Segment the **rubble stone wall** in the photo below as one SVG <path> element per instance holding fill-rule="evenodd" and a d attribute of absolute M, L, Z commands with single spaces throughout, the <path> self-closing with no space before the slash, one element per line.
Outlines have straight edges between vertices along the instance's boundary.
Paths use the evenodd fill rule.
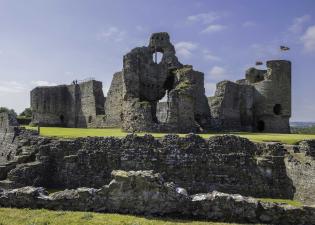
<path fill-rule="evenodd" d="M 0 206 L 4 207 L 33 208 L 44 208 L 56 210 L 87 211 L 124 213 L 146 215 L 170 216 L 180 218 L 184 218 L 202 219 L 228 222 L 249 223 L 256 223 L 286 225 L 307 225 L 314 224 L 315 218 L 315 208 L 307 206 L 300 207 L 271 203 L 265 203 L 250 197 L 246 197 L 239 195 L 228 194 L 215 191 L 201 194 L 189 195 L 186 190 L 170 182 L 166 182 L 161 175 L 152 171 L 128 171 L 116 170 L 112 172 L 113 179 L 109 184 L 97 189 L 91 188 L 81 188 L 61 191 L 50 194 L 43 188 L 30 187 L 30 186 L 17 189 L 4 190 L 0 188 Z"/>
<path fill-rule="evenodd" d="M 121 139 L 112 137 L 102 138 L 81 138 L 73 140 L 60 140 L 45 138 L 21 129 L 19 134 L 11 145 L 12 150 L 10 158 L 6 157 L 7 142 L 0 145 L 3 156 L 0 155 L 1 162 L 0 171 L 1 176 L 0 187 L 21 187 L 29 185 L 42 186 L 52 188 L 75 188 L 84 186 L 98 188 L 110 181 L 110 172 L 115 169 L 132 170 L 153 170 L 162 174 L 165 178 L 186 189 L 191 193 L 207 192 L 216 190 L 228 193 L 237 193 L 247 196 L 297 199 L 307 202 L 314 202 L 314 179 L 313 175 L 314 161 L 311 157 L 308 161 L 299 160 L 300 167 L 288 164 L 290 154 L 283 145 L 269 143 L 254 144 L 246 139 L 227 135 L 214 137 L 207 140 L 195 135 L 188 135 L 185 139 L 172 134 L 160 139 L 156 139 L 149 135 L 142 137 L 131 135 Z M 303 183 L 307 184 L 302 190 Z"/>
<path fill-rule="evenodd" d="M 219 82 L 214 96 L 207 99 L 211 110 L 212 120 L 212 128 L 218 130 L 230 130 L 256 131 L 263 132 L 290 133 L 289 120 L 291 116 L 291 62 L 283 60 L 272 60 L 267 62 L 267 66 L 268 70 L 260 70 L 253 68 L 246 70 L 246 79 L 240 80 L 236 82 L 226 81 Z"/>
<path fill-rule="evenodd" d="M 42 126 L 55 126 L 78 127 L 95 127 L 97 122 L 96 117 L 98 115 L 105 114 L 104 109 L 104 102 L 105 100 L 102 89 L 102 83 L 98 81 L 93 80 L 84 82 L 78 84 L 66 85 L 61 85 L 53 87 L 37 87 L 31 91 L 31 106 L 33 110 L 32 124 L 39 124 Z"/>

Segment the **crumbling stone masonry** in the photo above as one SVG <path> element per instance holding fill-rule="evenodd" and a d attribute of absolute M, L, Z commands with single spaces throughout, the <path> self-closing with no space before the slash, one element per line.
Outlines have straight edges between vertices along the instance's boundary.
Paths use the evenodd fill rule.
<path fill-rule="evenodd" d="M 38 136 L 36 132 L 21 129 L 14 138 L 12 134 L 0 133 L 0 140 L 4 140 L 0 145 L 0 188 L 13 188 L 27 186 L 42 186 L 48 188 L 68 188 L 89 187 L 98 188 L 110 181 L 110 174 L 112 170 L 120 169 L 125 170 L 153 170 L 162 174 L 165 178 L 186 189 L 191 193 L 210 192 L 215 190 L 227 193 L 240 194 L 247 196 L 296 199 L 312 205 L 315 200 L 315 159 L 309 153 L 314 152 L 313 141 L 306 141 L 296 146 L 284 146 L 278 143 L 253 143 L 246 139 L 228 135 L 212 137 L 207 140 L 192 134 L 182 138 L 175 135 L 168 135 L 160 139 L 156 139 L 150 135 L 142 137 L 131 135 L 121 138 L 108 137 L 104 138 L 80 138 L 72 140 L 60 140 Z"/>
<path fill-rule="evenodd" d="M 148 47 L 134 48 L 131 52 L 124 56 L 123 79 L 123 121 L 122 125 L 125 130 L 132 131 L 175 131 L 180 132 L 199 131 L 210 125 L 210 112 L 205 95 L 204 84 L 204 74 L 193 70 L 192 66 L 183 66 L 178 60 L 175 54 L 175 50 L 167 33 L 156 33 L 151 36 L 149 45 Z M 157 114 L 157 103 L 167 94 L 167 100 L 166 117 L 164 121 L 159 121 Z M 160 63 L 153 61 L 154 56 L 157 52 L 164 53 Z"/>
<path fill-rule="evenodd" d="M 105 100 L 102 89 L 102 82 L 91 80 L 86 82 L 71 84 L 73 85 L 62 85 L 51 87 L 37 87 L 31 91 L 31 106 L 33 110 L 33 114 L 32 123 L 41 125 L 42 126 L 55 126 L 78 127 L 95 127 L 99 126 L 100 115 L 104 115 L 104 104 Z"/>
<path fill-rule="evenodd" d="M 102 92 L 102 84 L 98 81 L 90 81 L 77 84 L 35 88 L 31 93 L 31 105 L 34 112 L 33 123 L 45 126 L 90 127 L 121 127 L 128 131 L 149 131 L 198 132 L 210 128 L 210 111 L 205 94 L 203 73 L 198 72 L 193 70 L 192 66 L 184 66 L 177 59 L 174 48 L 167 33 L 156 33 L 151 36 L 149 46 L 136 48 L 124 56 L 122 72 L 115 72 L 106 100 Z M 168 101 L 164 110 L 166 115 L 161 121 L 157 111 L 158 103 L 166 94 Z M 156 56 L 157 52 L 164 53 L 160 63 L 156 62 Z"/>
<path fill-rule="evenodd" d="M 31 91 L 31 106 L 34 112 L 33 123 L 45 126 L 90 127 L 121 127 L 127 131 L 181 132 L 179 133 L 200 132 L 214 130 L 226 130 L 272 132 L 289 133 L 289 119 L 291 115 L 291 62 L 282 60 L 267 61 L 267 70 L 258 70 L 252 67 L 246 71 L 246 79 L 235 82 L 225 81 L 218 83 L 215 96 L 207 98 L 205 94 L 204 81 L 204 74 L 194 70 L 192 66 L 181 64 L 176 56 L 175 48 L 166 32 L 152 34 L 148 46 L 134 48 L 123 57 L 123 70 L 114 74 L 111 85 L 106 98 L 104 98 L 101 82 L 93 80 L 77 84 L 52 87 L 38 87 Z M 157 53 L 163 54 L 160 62 L 157 61 Z M 159 102 L 163 97 L 167 98 L 167 102 Z"/>
<path fill-rule="evenodd" d="M 219 130 L 233 130 L 237 131 L 241 130 L 250 131 L 290 133 L 289 121 L 291 114 L 291 62 L 282 60 L 267 61 L 267 70 L 260 70 L 251 68 L 246 71 L 246 79 L 240 80 L 235 83 L 230 81 L 223 81 L 217 84 L 217 89 L 214 97 L 208 98 L 212 116 L 212 128 Z"/>
<path fill-rule="evenodd" d="M 295 207 L 283 204 L 266 203 L 250 197 L 246 197 L 236 194 L 228 194 L 215 191 L 207 193 L 201 193 L 193 195 L 189 195 L 185 189 L 177 186 L 171 182 L 166 182 L 161 175 L 152 171 L 130 171 L 114 170 L 112 173 L 113 178 L 110 183 L 99 188 L 82 188 L 60 191 L 50 194 L 43 188 L 29 186 L 16 189 L 5 190 L 0 188 L 0 206 L 4 207 L 33 208 L 43 208 L 57 210 L 87 211 L 125 213 L 147 215 L 170 216 L 180 218 L 186 218 L 201 219 L 230 222 L 246 223 L 256 223 L 286 225 L 310 225 L 314 224 L 315 218 L 315 208 L 309 206 Z"/>
<path fill-rule="evenodd" d="M 38 132 L 22 129 L 6 114 L 1 114 L 0 118 L 4 118 L 0 124 L 0 207 L 43 208 L 59 210 L 71 210 L 141 214 L 172 216 L 245 223 L 298 224 L 304 225 L 314 224 L 315 218 L 314 198 L 315 194 L 315 175 L 314 140 L 303 141 L 298 145 L 284 145 L 277 143 L 253 143 L 246 139 L 230 135 L 216 136 L 206 140 L 194 134 L 182 138 L 176 135 L 168 135 L 158 140 L 149 134 L 142 137 L 130 135 L 120 139 L 112 137 L 102 138 L 80 138 L 72 140 L 63 140 L 38 136 Z M 243 196 L 296 199 L 304 203 L 304 207 L 294 207 L 282 204 L 264 203 L 253 198 Z M 60 191 L 49 195 L 44 188 L 62 189 Z"/>

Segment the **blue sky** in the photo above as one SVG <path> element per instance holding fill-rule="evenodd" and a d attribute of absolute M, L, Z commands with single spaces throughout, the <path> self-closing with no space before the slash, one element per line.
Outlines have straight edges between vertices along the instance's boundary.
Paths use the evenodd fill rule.
<path fill-rule="evenodd" d="M 293 112 L 292 121 L 315 121 L 315 0 L 293 0 L 212 0 L 205 1 L 161 0 L 157 1 L 141 0 L 32 0 L 0 0 L 0 105 L 12 108 L 19 112 L 29 105 L 29 91 L 37 85 L 51 85 L 69 83 L 75 79 L 79 80 L 92 77 L 103 82 L 105 94 L 109 86 L 113 73 L 122 69 L 122 56 L 134 47 L 147 45 L 151 32 L 167 31 L 171 36 L 171 40 L 175 45 L 180 61 L 186 64 L 192 64 L 196 70 L 204 72 L 208 97 L 213 94 L 217 82 L 224 79 L 235 80 L 243 78 L 245 70 L 254 64 L 256 60 L 287 59 L 292 61 L 293 91 Z M 279 45 L 288 45 L 292 50 L 284 53 L 279 51 Z"/>

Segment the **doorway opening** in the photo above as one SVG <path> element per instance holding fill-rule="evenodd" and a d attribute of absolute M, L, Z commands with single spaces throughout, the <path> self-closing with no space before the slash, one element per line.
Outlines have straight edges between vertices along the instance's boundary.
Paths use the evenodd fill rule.
<path fill-rule="evenodd" d="M 265 122 L 263 120 L 259 120 L 257 123 L 257 129 L 259 132 L 263 132 L 265 129 Z"/>

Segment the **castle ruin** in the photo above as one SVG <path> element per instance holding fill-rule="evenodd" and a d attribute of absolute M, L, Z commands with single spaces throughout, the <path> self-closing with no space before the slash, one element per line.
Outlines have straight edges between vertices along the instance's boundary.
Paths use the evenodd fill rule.
<path fill-rule="evenodd" d="M 234 82 L 228 81 L 223 81 L 217 84 L 215 96 L 207 98 L 205 94 L 204 81 L 204 74 L 194 70 L 192 66 L 181 64 L 176 56 L 175 48 L 170 41 L 170 37 L 166 32 L 152 34 L 148 46 L 135 48 L 123 57 L 123 70 L 114 74 L 111 85 L 106 97 L 104 97 L 101 82 L 95 80 L 52 87 L 37 87 L 31 91 L 31 106 L 34 112 L 32 123 L 45 126 L 86 127 L 120 127 L 127 131 L 170 132 L 202 132 L 211 130 L 222 131 L 253 131 L 289 133 L 289 119 L 291 115 L 291 62 L 282 60 L 267 61 L 267 70 L 260 70 L 253 68 L 247 69 L 245 79 Z M 163 53 L 161 61 L 157 62 L 157 53 Z M 158 102 L 165 97 L 167 98 L 167 102 Z"/>

